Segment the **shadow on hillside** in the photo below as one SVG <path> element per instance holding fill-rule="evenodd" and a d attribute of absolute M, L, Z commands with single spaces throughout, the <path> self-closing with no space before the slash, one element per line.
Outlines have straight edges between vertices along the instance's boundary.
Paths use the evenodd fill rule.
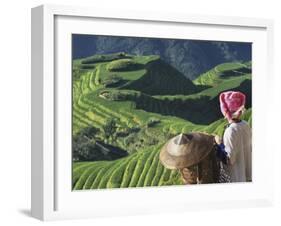
<path fill-rule="evenodd" d="M 196 85 L 198 90 L 198 93 L 203 91 L 212 87 L 213 86 L 207 85 Z"/>
<path fill-rule="evenodd" d="M 144 110 L 148 112 L 158 113 L 158 114 L 170 116 L 175 116 L 189 121 L 196 124 L 203 124 L 207 125 L 223 117 L 220 111 L 219 100 L 219 95 L 212 99 L 208 96 L 202 96 L 195 99 L 182 99 L 178 97 L 160 99 L 152 97 L 148 95 L 142 95 L 136 100 L 136 108 Z M 246 108 L 252 107 L 252 102 L 251 95 L 252 91 L 251 86 L 251 80 L 245 80 L 239 86 L 230 90 L 236 91 L 240 91 L 246 94 Z M 224 91 L 229 91 L 228 89 Z"/>
<path fill-rule="evenodd" d="M 123 86 L 122 89 L 129 89 L 139 91 L 149 95 L 188 95 L 196 93 L 200 91 L 200 90 L 197 86 L 193 84 L 194 83 L 183 75 L 183 74 L 173 67 L 160 59 L 159 59 L 152 62 L 148 63 L 145 67 L 147 71 L 145 75 L 144 75 L 139 79 L 132 82 L 127 85 Z"/>
<path fill-rule="evenodd" d="M 73 156 L 72 154 L 73 161 L 109 161 L 117 159 L 124 157 L 128 155 L 127 151 L 119 147 L 112 145 L 113 144 L 104 143 L 103 140 L 97 139 L 96 139 L 94 135 L 97 131 L 92 127 L 88 127 L 83 130 L 79 133 L 73 136 L 72 143 L 72 148 Z"/>
<path fill-rule="evenodd" d="M 240 68 L 236 70 L 231 70 L 223 71 L 221 74 L 222 77 L 239 76 L 246 74 L 250 74 L 252 73 L 252 69 L 250 68 L 242 67 L 244 68 Z"/>
<path fill-rule="evenodd" d="M 105 84 L 106 89 L 107 88 L 116 88 L 121 87 L 128 83 L 129 81 L 130 80 L 120 79 L 119 81 L 113 82 L 115 81 Z"/>
<path fill-rule="evenodd" d="M 144 69 L 144 65 L 139 63 L 134 63 L 136 62 L 129 64 L 123 64 L 125 65 L 120 64 L 115 66 L 115 68 L 113 65 L 113 68 L 109 69 L 111 72 L 123 72 L 136 71 Z M 111 62 L 114 63 L 114 62 L 115 61 Z"/>

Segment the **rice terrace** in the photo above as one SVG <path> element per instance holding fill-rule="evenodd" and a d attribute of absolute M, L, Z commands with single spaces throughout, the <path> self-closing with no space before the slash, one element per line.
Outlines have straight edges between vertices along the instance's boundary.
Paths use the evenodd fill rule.
<path fill-rule="evenodd" d="M 252 80 L 251 59 L 238 59 L 225 58 L 224 62 L 217 63 L 207 70 L 188 76 L 180 69 L 167 60 L 161 51 L 157 54 L 148 54 L 155 52 L 142 53 L 121 47 L 125 51 L 115 51 L 109 48 L 108 52 L 101 53 L 94 51 L 86 57 L 79 56 L 73 59 L 72 74 L 73 84 L 72 135 L 73 133 L 72 148 L 73 166 L 72 190 L 158 186 L 177 185 L 182 184 L 178 171 L 164 168 L 159 159 L 160 150 L 167 140 L 181 133 L 200 131 L 221 136 L 227 123 L 224 119 L 218 107 L 220 92 L 228 90 L 236 90 L 247 94 L 246 110 L 242 118 L 251 124 L 251 92 Z"/>

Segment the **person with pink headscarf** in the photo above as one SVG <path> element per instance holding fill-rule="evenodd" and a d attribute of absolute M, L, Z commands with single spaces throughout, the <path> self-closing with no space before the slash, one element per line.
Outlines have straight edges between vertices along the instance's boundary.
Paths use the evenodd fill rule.
<path fill-rule="evenodd" d="M 247 122 L 240 119 L 241 116 L 245 110 L 246 96 L 242 92 L 234 91 L 228 91 L 220 94 L 219 101 L 220 99 L 220 108 L 222 113 L 228 122 L 229 123 L 227 127 L 224 132 L 223 139 L 222 141 L 217 135 L 215 138 L 217 145 L 218 143 L 217 156 L 228 166 L 230 177 L 230 182 L 243 182 L 252 181 L 251 165 L 252 159 L 252 148 L 251 129 Z"/>

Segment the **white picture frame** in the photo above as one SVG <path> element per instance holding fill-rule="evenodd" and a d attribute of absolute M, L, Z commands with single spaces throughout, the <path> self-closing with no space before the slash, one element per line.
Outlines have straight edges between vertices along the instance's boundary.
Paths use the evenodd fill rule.
<path fill-rule="evenodd" d="M 271 205 L 273 200 L 273 179 L 265 172 L 271 172 L 273 168 L 272 164 L 273 150 L 268 150 L 269 145 L 266 106 L 271 104 L 259 90 L 263 89 L 269 96 L 272 91 L 273 75 L 272 71 L 273 53 L 273 24 L 271 20 L 251 18 L 212 16 L 161 13 L 106 10 L 77 7 L 49 5 L 44 5 L 32 9 L 32 187 L 31 213 L 33 217 L 43 220 L 55 220 L 60 219 L 83 218 L 164 212 L 174 212 L 198 209 L 227 208 Z M 69 122 L 69 114 L 71 103 L 71 95 L 69 95 L 69 85 L 71 81 L 68 76 L 71 71 L 69 64 L 71 60 L 71 45 L 69 46 L 69 33 L 92 33 L 88 29 L 93 25 L 100 29 L 99 34 L 131 35 L 176 37 L 178 36 L 195 39 L 206 39 L 234 41 L 253 41 L 253 53 L 253 116 L 253 182 L 245 184 L 239 183 L 235 184 L 190 186 L 188 190 L 183 186 L 173 186 L 157 188 L 115 189 L 72 192 L 70 185 L 71 150 L 68 142 L 71 132 Z M 181 32 L 178 27 L 189 27 L 189 34 Z M 116 23 L 122 28 L 118 31 L 114 28 Z M 62 52 L 66 54 L 64 58 L 60 57 Z M 133 29 L 138 25 L 143 29 Z M 263 151 L 267 151 L 267 155 L 262 155 Z M 112 30 L 105 29 L 108 25 Z"/>

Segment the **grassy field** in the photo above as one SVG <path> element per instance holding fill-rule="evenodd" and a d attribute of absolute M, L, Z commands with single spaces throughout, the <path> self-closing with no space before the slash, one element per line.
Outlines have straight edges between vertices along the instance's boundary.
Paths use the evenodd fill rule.
<path fill-rule="evenodd" d="M 91 127 L 96 129 L 92 138 L 94 143 L 99 142 L 104 142 L 110 147 L 110 151 L 114 151 L 114 147 L 126 151 L 129 155 L 112 161 L 91 161 L 83 162 L 76 160 L 73 164 L 73 190 L 92 189 L 136 187 L 170 185 L 181 183 L 178 172 L 165 169 L 159 162 L 158 154 L 165 141 L 181 132 L 202 131 L 222 135 L 226 123 L 219 111 L 218 95 L 223 90 L 239 90 L 245 92 L 248 98 L 247 112 L 244 114 L 244 118 L 251 123 L 251 63 L 228 63 L 220 65 L 200 76 L 194 82 L 188 79 L 174 68 L 164 62 L 157 56 L 135 56 L 121 53 L 106 55 L 96 55 L 92 57 L 73 61 L 73 138 L 81 136 L 81 131 Z M 107 134 L 109 122 L 113 123 L 109 136 Z M 107 148 L 101 148 L 101 152 Z M 109 120 L 114 119 L 114 123 Z"/>

